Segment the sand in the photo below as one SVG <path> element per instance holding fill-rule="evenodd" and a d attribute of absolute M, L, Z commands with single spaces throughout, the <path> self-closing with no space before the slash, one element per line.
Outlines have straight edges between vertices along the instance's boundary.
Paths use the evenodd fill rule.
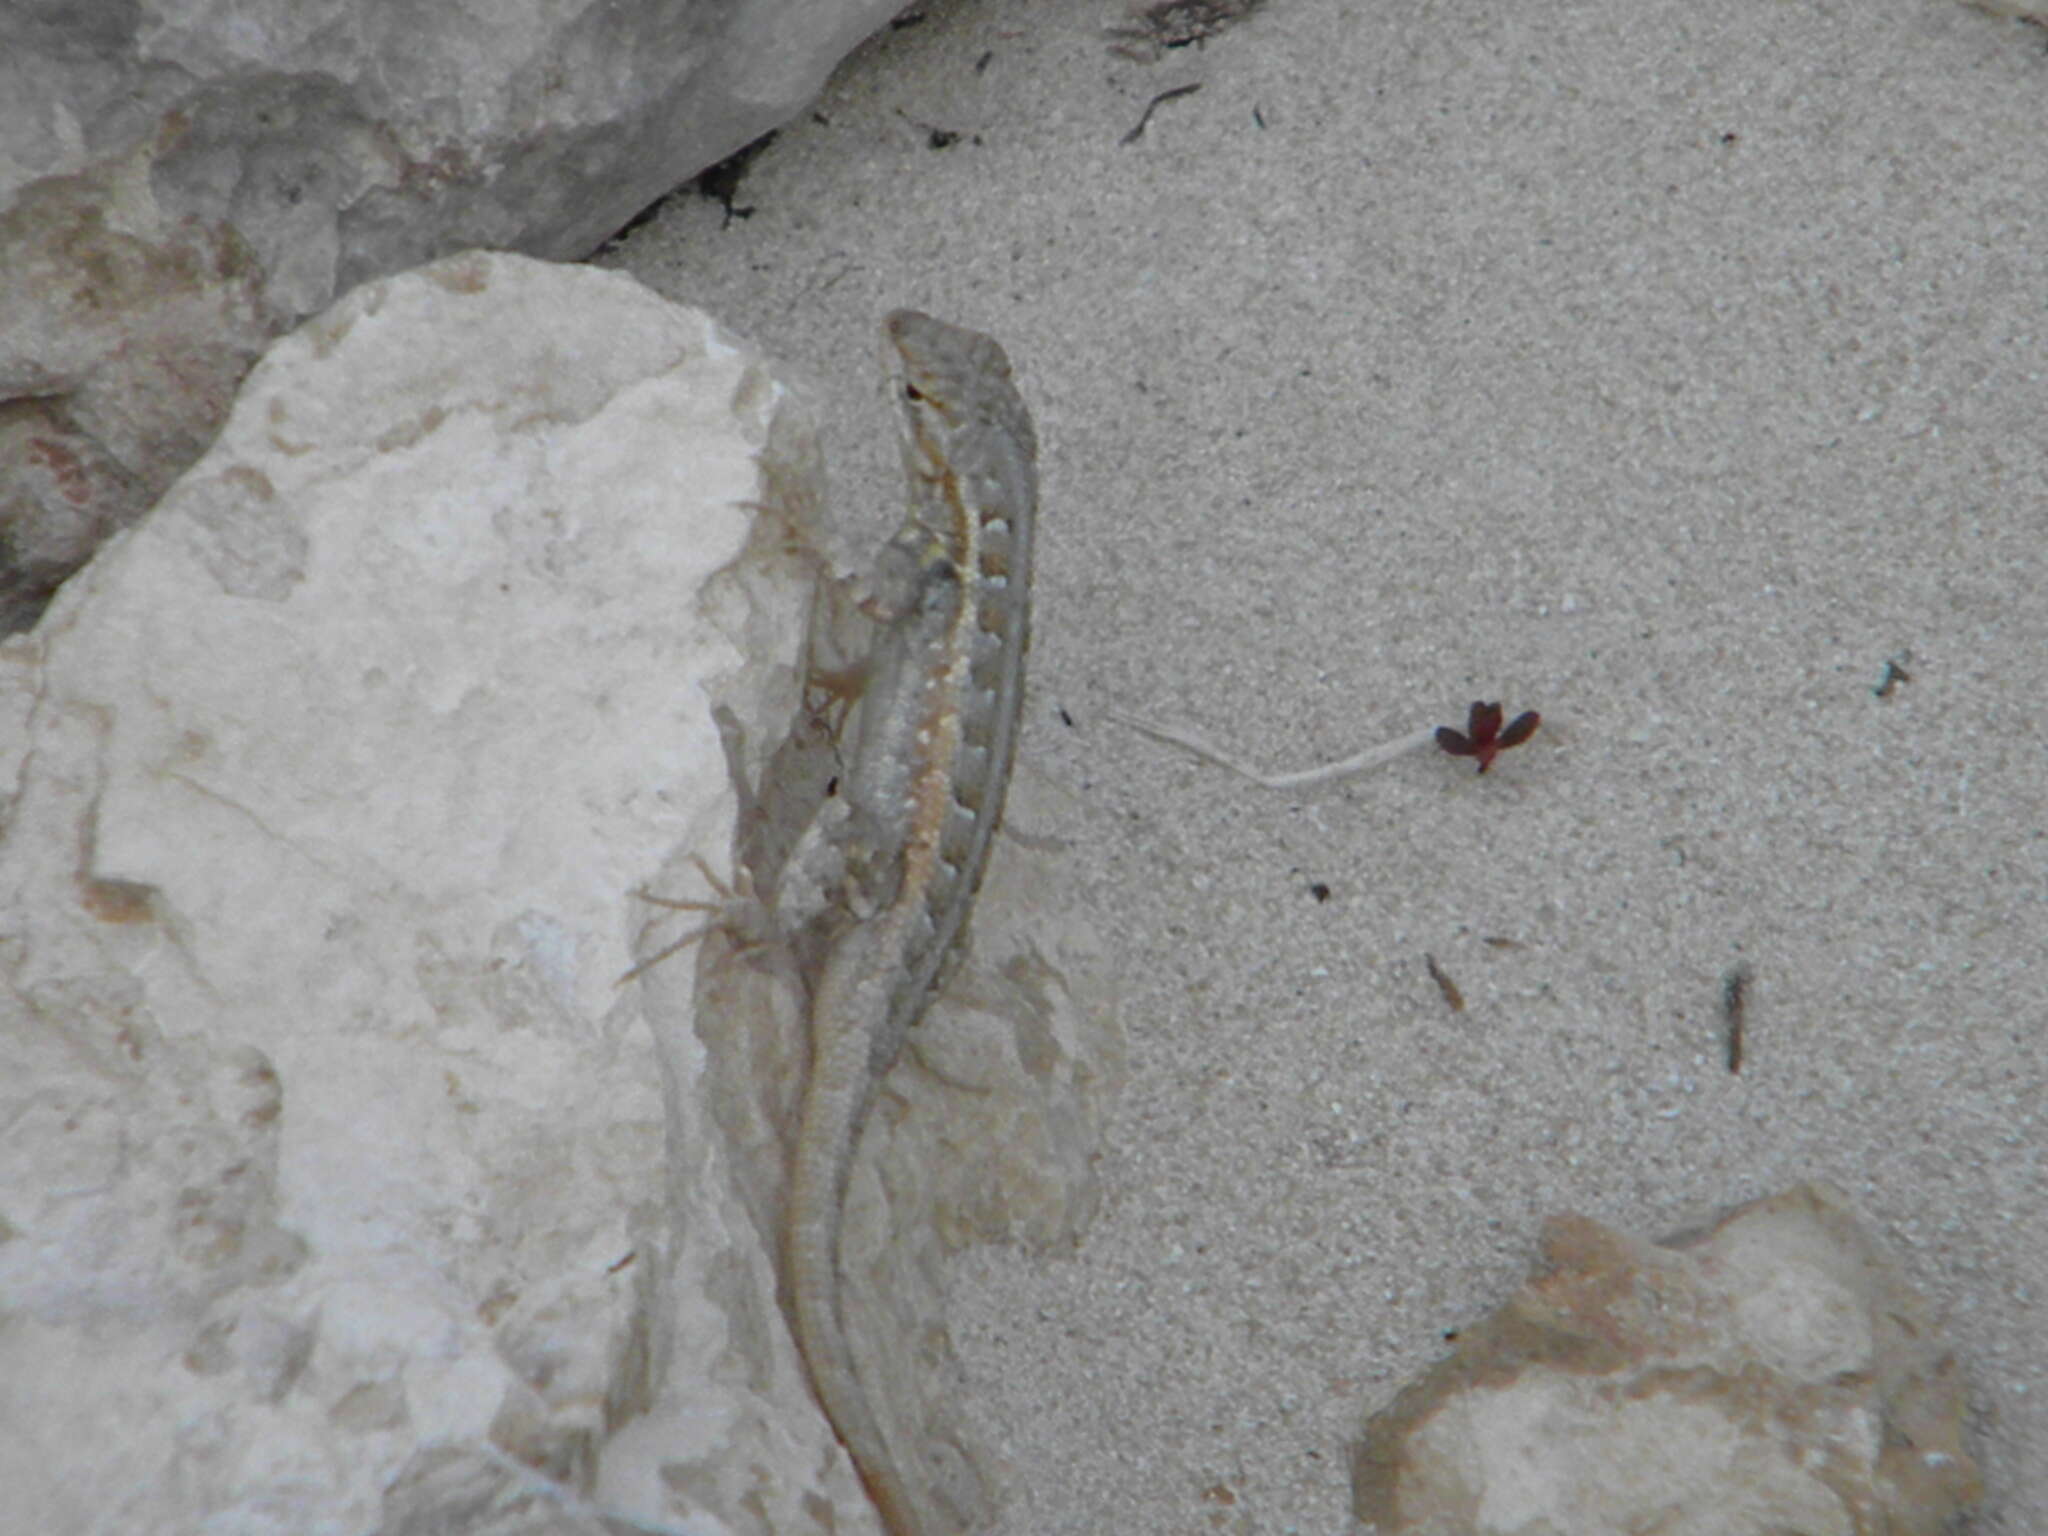
<path fill-rule="evenodd" d="M 1075 1254 L 979 1249 L 955 1264 L 951 1316 L 975 1423 L 1015 1472 L 1005 1533 L 1343 1532 L 1358 1422 L 1518 1282 L 1545 1212 L 1573 1210 L 1650 1235 L 1810 1177 L 1838 1182 L 1936 1303 L 1970 1380 L 1988 1534 L 2048 1531 L 2048 701 L 2048 64 L 2042 31 L 1939 0 L 1833 5 L 1608 0 L 1501 7 L 1278 0 L 1219 37 L 1142 64 L 1107 51 L 1112 4 L 961 0 L 870 42 L 745 174 L 736 218 L 685 192 L 603 259 L 757 340 L 821 392 L 835 494 L 870 542 L 892 526 L 901 493 L 873 363 L 879 314 L 906 303 L 997 334 L 1013 354 L 1044 440 L 1045 501 L 1026 756 L 1073 792 L 1070 856 L 1118 954 L 1132 1069 L 1101 1164 L 1104 1211 Z M 1427 750 L 1350 783 L 1283 793 L 1248 784 L 1106 720 L 1121 709 L 1193 728 L 1273 770 L 1337 758 L 1422 726 L 1460 723 L 1475 698 L 1543 712 L 1542 730 L 1488 772 Z M 1741 1071 L 1729 1069 L 1728 978 L 1745 976 Z"/>

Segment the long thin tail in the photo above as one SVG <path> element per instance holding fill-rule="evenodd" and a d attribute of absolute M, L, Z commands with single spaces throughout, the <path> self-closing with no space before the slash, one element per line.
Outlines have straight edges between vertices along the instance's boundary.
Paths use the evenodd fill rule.
<path fill-rule="evenodd" d="M 891 1536 L 938 1536 L 917 1517 L 918 1505 L 895 1462 L 852 1360 L 841 1315 L 840 1237 L 847 1179 L 876 1090 L 872 1030 L 861 1025 L 879 1018 L 889 1002 L 883 973 L 858 928 L 839 943 L 822 974 L 812 1004 L 812 1060 L 792 1167 L 786 1245 L 798 1343 L 818 1399 L 852 1459 Z"/>

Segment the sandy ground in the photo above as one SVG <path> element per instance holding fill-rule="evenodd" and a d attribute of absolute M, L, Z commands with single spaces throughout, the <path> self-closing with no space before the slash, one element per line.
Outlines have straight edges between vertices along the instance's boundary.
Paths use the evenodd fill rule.
<path fill-rule="evenodd" d="M 1838 1181 L 1936 1301 L 1967 1371 L 1988 1494 L 1977 1532 L 2048 1531 L 2048 756 L 2048 153 L 2048 37 L 1946 1 L 1550 0 L 1515 7 L 1279 0 L 1221 38 L 1140 65 L 1105 50 L 1114 0 L 959 0 L 873 41 L 748 172 L 736 221 L 686 193 L 604 259 L 756 339 L 828 392 L 834 490 L 879 540 L 901 504 L 873 363 L 878 315 L 906 303 L 994 332 L 1011 349 L 1042 428 L 1046 490 L 1027 753 L 1077 794 L 1071 853 L 1121 955 L 1133 1071 L 1103 1163 L 1105 1214 L 1073 1256 L 980 1251 L 957 1265 L 952 1315 L 979 1423 L 1016 1471 L 1006 1533 L 1343 1532 L 1348 1521 L 1347 1447 L 1360 1421 L 1520 1279 L 1544 1213 L 1570 1208 L 1651 1236 L 1811 1176 Z M 1544 712 L 1542 732 L 1485 776 L 1431 750 L 1353 783 L 1293 794 L 1258 789 L 1106 721 L 1119 708 L 1191 726 L 1274 768 L 1314 763 L 1462 714 L 1475 697 Z M 1724 980 L 1747 968 L 1745 1061 L 1727 1069 Z M 1453 1013 L 1424 956 L 1463 991 Z"/>

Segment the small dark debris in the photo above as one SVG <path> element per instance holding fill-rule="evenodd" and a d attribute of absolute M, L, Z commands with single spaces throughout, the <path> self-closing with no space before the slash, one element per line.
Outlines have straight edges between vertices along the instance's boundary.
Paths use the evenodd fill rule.
<path fill-rule="evenodd" d="M 589 255 L 592 260 L 605 257 L 616 251 L 631 235 L 657 218 L 674 196 L 687 187 L 687 183 L 660 196 L 632 216 L 627 222 L 597 245 Z"/>
<path fill-rule="evenodd" d="M 1325 882 L 1318 881 L 1310 883 L 1309 892 L 1318 903 L 1327 903 L 1332 897 L 1332 888 Z"/>
<path fill-rule="evenodd" d="M 728 227 L 735 218 L 749 218 L 755 210 L 753 206 L 737 207 L 734 200 L 742 180 L 753 160 L 773 142 L 777 135 L 775 131 L 770 131 L 704 171 L 692 183 L 702 198 L 720 203 L 725 215 L 721 228 Z"/>
<path fill-rule="evenodd" d="M 629 1250 L 627 1254 L 607 1268 L 607 1274 L 618 1274 L 632 1264 L 637 1259 L 637 1250 Z"/>
<path fill-rule="evenodd" d="M 1449 975 L 1441 968 L 1432 955 L 1425 953 L 1425 963 L 1429 974 L 1453 1013 L 1462 1013 L 1466 1007 L 1461 992 Z"/>
<path fill-rule="evenodd" d="M 1163 51 L 1202 44 L 1249 16 L 1263 5 L 1264 0 L 1156 0 L 1152 3 L 1132 6 L 1129 24 L 1106 29 L 1114 40 L 1110 51 L 1139 63 L 1155 63 Z"/>
<path fill-rule="evenodd" d="M 961 140 L 964 136 L 960 131 L 948 129 L 913 118 L 898 108 L 897 115 L 920 129 L 926 134 L 928 147 L 935 151 L 948 149 Z M 974 142 L 980 143 L 978 136 Z"/>
<path fill-rule="evenodd" d="M 1733 131 L 1723 133 L 1720 137 L 1720 142 L 1724 145 L 1733 145 L 1739 142 L 1739 135 Z"/>
<path fill-rule="evenodd" d="M 1912 677 L 1903 664 L 1912 658 L 1909 650 L 1886 660 L 1881 680 L 1872 690 L 1875 697 L 1881 700 L 1890 700 L 1899 684 L 1912 681 Z"/>
<path fill-rule="evenodd" d="M 1193 94 L 1201 89 L 1201 84 L 1197 81 L 1156 94 L 1147 105 L 1137 124 L 1120 139 L 1119 143 L 1126 146 L 1137 141 L 1143 134 L 1156 107 L 1166 102 Z"/>
<path fill-rule="evenodd" d="M 1252 111 L 1252 115 L 1255 125 L 1262 130 L 1268 126 L 1259 107 L 1255 102 Z"/>
<path fill-rule="evenodd" d="M 1076 722 L 1070 712 L 1063 707 L 1058 707 L 1057 712 L 1062 722 L 1070 729 L 1075 727 Z"/>
<path fill-rule="evenodd" d="M 1731 1074 L 1740 1074 L 1744 1058 L 1747 991 L 1751 976 L 1747 965 L 1737 965 L 1724 974 L 1721 999 L 1725 1033 L 1725 1045 L 1727 1068 Z"/>
<path fill-rule="evenodd" d="M 984 73 L 994 57 L 993 49 L 985 52 L 975 61 L 974 72 L 978 75 Z"/>
<path fill-rule="evenodd" d="M 1522 950 L 1528 947 L 1524 943 L 1511 937 L 1501 936 L 1484 936 L 1481 941 L 1491 948 L 1509 950 Z"/>

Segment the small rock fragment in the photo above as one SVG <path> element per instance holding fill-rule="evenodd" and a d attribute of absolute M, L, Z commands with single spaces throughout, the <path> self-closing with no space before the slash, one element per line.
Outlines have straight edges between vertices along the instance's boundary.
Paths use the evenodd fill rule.
<path fill-rule="evenodd" d="M 1649 1244 L 1573 1214 L 1551 1218 L 1543 1234 L 1544 1261 L 1515 1298 L 1461 1338 L 1457 1350 L 1369 1420 L 1353 1459 L 1354 1513 L 1381 1536 L 1604 1536 L 1655 1530 L 1662 1536 L 1936 1536 L 1980 1495 L 1978 1471 L 1960 1443 L 1964 1396 L 1959 1368 L 1891 1259 L 1831 1185 L 1809 1184 L 1729 1211 L 1713 1227 Z"/>

